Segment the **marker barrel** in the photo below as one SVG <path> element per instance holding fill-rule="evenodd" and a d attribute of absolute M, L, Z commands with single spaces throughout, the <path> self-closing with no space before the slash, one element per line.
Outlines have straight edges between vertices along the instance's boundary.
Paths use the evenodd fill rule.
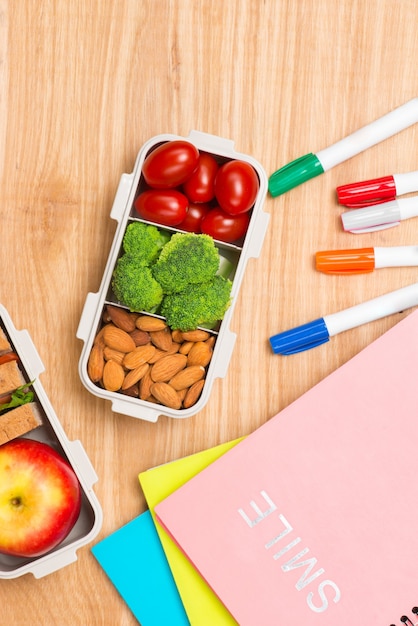
<path fill-rule="evenodd" d="M 315 153 L 323 168 L 324 172 L 363 151 L 405 129 L 418 121 L 418 98 L 414 98 L 406 103 L 360 129 L 336 143 L 323 150 Z"/>
<path fill-rule="evenodd" d="M 393 178 L 395 183 L 396 191 L 396 195 L 401 195 L 409 193 L 418 191 L 418 171 L 413 171 L 413 172 L 393 174 Z"/>
<path fill-rule="evenodd" d="M 404 310 L 414 306 L 418 305 L 418 283 L 413 284 L 346 309 L 337 313 L 328 315 L 323 317 L 325 323 L 330 337 L 337 334 L 364 324 Z"/>
<path fill-rule="evenodd" d="M 375 268 L 396 267 L 418 266 L 418 246 L 396 246 L 392 247 L 374 247 L 375 263 Z"/>

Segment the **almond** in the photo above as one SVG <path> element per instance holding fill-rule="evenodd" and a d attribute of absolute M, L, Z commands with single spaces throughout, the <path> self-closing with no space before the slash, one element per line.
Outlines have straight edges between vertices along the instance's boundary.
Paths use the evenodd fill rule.
<path fill-rule="evenodd" d="M 151 368 L 151 377 L 154 382 L 164 381 L 165 382 L 169 380 L 187 365 L 187 356 L 178 353 L 161 357 Z"/>
<path fill-rule="evenodd" d="M 156 347 L 164 351 L 169 351 L 172 345 L 173 341 L 171 332 L 169 328 L 165 327 L 164 329 L 156 331 L 150 331 L 150 335 L 151 341 Z"/>
<path fill-rule="evenodd" d="M 193 346 L 195 342 L 190 341 L 186 341 L 182 343 L 179 349 L 179 351 L 182 355 L 183 354 L 187 355 Z"/>
<path fill-rule="evenodd" d="M 192 385 L 190 387 L 187 391 L 183 401 L 183 408 L 188 408 L 192 406 L 196 403 L 200 396 L 205 383 L 205 379 L 201 379 Z"/>
<path fill-rule="evenodd" d="M 175 389 L 168 384 L 164 382 L 154 382 L 151 387 L 151 394 L 163 405 L 173 409 L 180 409 L 181 405 L 181 400 L 177 393 Z"/>
<path fill-rule="evenodd" d="M 125 373 L 123 367 L 115 361 L 110 360 L 105 363 L 103 371 L 103 377 L 102 379 L 104 388 L 109 391 L 118 391 L 122 386 L 125 377 Z"/>
<path fill-rule="evenodd" d="M 183 333 L 182 332 L 183 340 L 196 342 L 197 341 L 206 341 L 210 336 L 210 334 L 206 331 L 198 329 L 196 329 L 196 330 L 184 332 Z"/>
<path fill-rule="evenodd" d="M 107 310 L 108 315 L 113 324 L 119 328 L 129 333 L 135 330 L 135 320 L 129 312 L 121 308 L 116 306 L 108 305 Z"/>
<path fill-rule="evenodd" d="M 132 386 L 125 389 L 124 390 L 122 386 L 121 392 L 125 395 L 131 397 L 138 398 L 139 396 L 139 387 L 138 383 L 137 383 Z"/>
<path fill-rule="evenodd" d="M 147 403 L 148 402 L 160 405 L 161 404 L 154 396 L 150 395 L 147 399 Z"/>
<path fill-rule="evenodd" d="M 132 338 L 134 341 L 136 346 L 145 345 L 149 343 L 150 343 L 151 339 L 149 333 L 146 332 L 136 328 L 135 330 L 129 333 Z"/>
<path fill-rule="evenodd" d="M 113 360 L 120 364 L 122 364 L 125 353 L 121 352 L 109 347 L 110 346 L 105 346 L 103 352 L 104 359 L 107 361 L 109 360 Z"/>
<path fill-rule="evenodd" d="M 148 331 L 146 332 L 162 330 L 168 326 L 165 321 L 159 318 L 151 317 L 153 316 L 139 315 L 136 321 L 136 327 L 141 330 Z"/>
<path fill-rule="evenodd" d="M 103 324 L 107 324 L 107 323 L 111 322 L 111 319 L 108 313 L 106 308 L 104 308 L 102 312 L 102 320 Z"/>
<path fill-rule="evenodd" d="M 105 363 L 104 358 L 104 351 L 102 343 L 95 343 L 92 348 L 90 353 L 87 367 L 87 371 L 90 379 L 94 382 L 98 382 L 102 379 L 103 371 Z"/>
<path fill-rule="evenodd" d="M 150 369 L 148 369 L 144 376 L 143 376 L 139 382 L 139 395 L 140 399 L 144 400 L 148 400 L 151 395 L 151 386 L 153 383 L 150 373 Z"/>
<path fill-rule="evenodd" d="M 216 339 L 214 335 L 211 335 L 206 341 L 205 343 L 211 348 L 213 349 L 215 344 Z"/>
<path fill-rule="evenodd" d="M 175 375 L 168 383 L 177 391 L 189 387 L 196 382 L 204 377 L 205 373 L 205 368 L 197 365 L 193 366 L 187 367 Z"/>
<path fill-rule="evenodd" d="M 94 344 L 101 344 L 103 348 L 104 344 L 104 327 L 105 329 L 104 325 L 96 335 L 94 340 Z"/>
<path fill-rule="evenodd" d="M 184 342 L 183 341 L 183 333 L 179 330 L 175 330 L 172 330 L 172 335 L 173 341 L 180 343 Z"/>
<path fill-rule="evenodd" d="M 123 362 L 123 366 L 127 369 L 134 369 L 138 367 L 142 364 L 147 362 L 153 355 L 156 349 L 153 345 L 150 344 L 142 346 L 134 347 L 134 349 L 125 355 Z"/>
<path fill-rule="evenodd" d="M 122 386 L 122 390 L 128 389 L 134 385 L 146 374 L 150 367 L 148 363 L 144 363 L 136 368 L 129 371 L 126 375 L 123 382 Z"/>
<path fill-rule="evenodd" d="M 188 354 L 187 361 L 187 366 L 199 365 L 205 367 L 209 364 L 213 352 L 211 348 L 207 343 L 202 341 L 199 341 L 194 343 L 191 349 Z"/>
<path fill-rule="evenodd" d="M 173 341 L 171 348 L 167 351 L 162 350 L 158 348 L 157 347 L 153 357 L 147 362 L 151 363 L 154 363 L 162 357 L 165 356 L 174 354 L 178 352 L 179 350 L 179 345 L 181 345 L 174 342 Z"/>
<path fill-rule="evenodd" d="M 118 351 L 126 353 L 130 352 L 135 349 L 135 345 L 134 341 L 130 335 L 125 331 L 121 329 L 110 323 L 105 326 L 103 333 L 103 338 L 105 345 Z"/>
<path fill-rule="evenodd" d="M 164 351 L 157 348 L 155 348 L 155 350 L 152 356 L 148 359 L 148 363 L 152 365 L 153 364 L 155 363 L 164 356 L 167 356 L 167 352 Z"/>
<path fill-rule="evenodd" d="M 178 391 L 177 392 L 177 393 L 179 397 L 181 402 L 183 403 L 183 401 L 187 393 L 188 389 L 186 388 Z"/>

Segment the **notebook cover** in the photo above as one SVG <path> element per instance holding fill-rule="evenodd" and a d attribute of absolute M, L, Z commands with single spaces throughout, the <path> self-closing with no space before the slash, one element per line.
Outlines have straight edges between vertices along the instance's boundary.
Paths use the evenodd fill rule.
<path fill-rule="evenodd" d="M 185 612 L 159 539 L 150 512 L 146 511 L 133 520 L 92 547 L 91 551 L 105 572 L 142 626 L 189 626 L 189 622 Z"/>
<path fill-rule="evenodd" d="M 407 615 L 417 622 L 410 609 L 418 604 L 417 562 L 418 548 L 417 516 L 418 512 L 418 314 L 417 310 L 405 318 L 377 340 L 290 405 L 156 506 L 156 514 L 241 626 L 292 624 L 308 626 L 350 626 L 372 624 L 402 624 L 399 617 Z"/>
<path fill-rule="evenodd" d="M 159 536 L 189 620 L 192 625 L 207 626 L 235 626 L 236 622 L 180 549 L 176 545 L 157 521 L 156 528 Z M 152 515 L 155 522 L 154 507 L 163 499 L 236 444 L 240 439 L 232 441 L 148 470 L 139 474 L 139 480 Z"/>

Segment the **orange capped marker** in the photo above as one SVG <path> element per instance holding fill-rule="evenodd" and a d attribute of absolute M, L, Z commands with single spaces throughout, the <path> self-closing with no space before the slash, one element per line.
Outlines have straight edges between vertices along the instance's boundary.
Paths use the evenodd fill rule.
<path fill-rule="evenodd" d="M 395 267 L 418 266 L 418 246 L 400 246 L 398 247 L 369 247 L 365 248 L 317 252 L 315 256 L 317 270 L 327 274 L 343 274 L 347 275 L 368 273 L 376 269 L 388 267 Z"/>

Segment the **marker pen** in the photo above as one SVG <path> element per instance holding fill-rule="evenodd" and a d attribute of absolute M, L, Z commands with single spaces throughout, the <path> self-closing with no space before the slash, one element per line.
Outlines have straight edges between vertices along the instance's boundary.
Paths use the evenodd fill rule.
<path fill-rule="evenodd" d="M 330 337 L 363 324 L 373 321 L 418 305 L 418 282 L 406 287 L 399 289 L 336 313 L 322 317 L 308 323 L 280 333 L 270 337 L 270 344 L 275 354 L 289 355 L 308 350 L 329 341 Z"/>
<path fill-rule="evenodd" d="M 342 185 L 336 188 L 339 203 L 349 208 L 360 208 L 377 204 L 395 199 L 397 196 L 418 191 L 418 170 L 412 172 L 395 174 L 373 179 Z"/>
<path fill-rule="evenodd" d="M 418 246 L 396 246 L 392 247 L 373 247 L 327 251 L 318 251 L 315 256 L 316 269 L 321 272 L 328 274 L 348 275 L 368 273 L 381 268 L 395 267 L 418 266 Z"/>
<path fill-rule="evenodd" d="M 418 121 L 418 98 L 414 98 L 378 119 L 327 148 L 315 153 L 310 153 L 295 160 L 276 171 L 269 177 L 269 191 L 272 196 L 278 196 L 312 178 L 327 171 L 333 167 L 372 146 L 407 128 Z"/>
<path fill-rule="evenodd" d="M 342 213 L 341 217 L 344 230 L 357 234 L 373 232 L 396 226 L 403 220 L 418 216 L 418 196 L 413 196 L 406 198 L 402 198 L 387 202 Z"/>

